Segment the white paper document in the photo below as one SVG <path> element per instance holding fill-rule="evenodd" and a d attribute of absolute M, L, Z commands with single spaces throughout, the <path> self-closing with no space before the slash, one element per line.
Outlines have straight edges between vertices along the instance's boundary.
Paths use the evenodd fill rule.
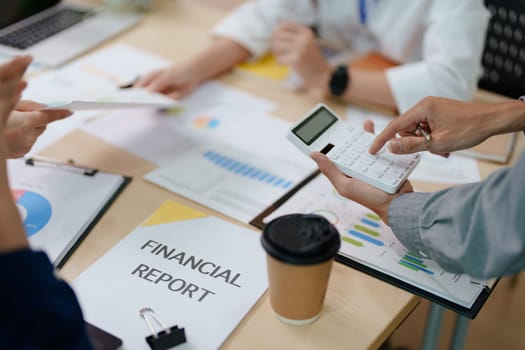
<path fill-rule="evenodd" d="M 265 112 L 274 105 L 264 100 L 218 83 L 212 82 L 205 85 L 187 99 L 182 100 L 179 111 L 175 113 L 145 113 L 141 111 L 117 112 L 86 124 L 84 130 L 95 136 L 159 165 L 160 168 L 146 175 L 146 179 L 171 191 L 182 195 L 241 221 L 247 223 L 316 169 L 315 163 L 303 155 L 284 138 L 290 124 Z"/>
<path fill-rule="evenodd" d="M 445 184 L 460 184 L 476 182 L 481 180 L 476 160 L 475 159 L 459 155 L 453 154 L 447 158 L 427 152 L 421 152 L 422 157 L 418 166 L 417 166 L 409 177 L 409 180 L 415 180 Z"/>
<path fill-rule="evenodd" d="M 87 321 L 123 339 L 123 349 L 150 349 L 144 338 L 152 334 L 138 311 L 146 306 L 152 308 L 159 319 L 169 327 L 176 326 L 185 329 L 187 342 L 176 347 L 181 350 L 198 349 L 218 349 L 267 288 L 265 254 L 259 241 L 260 235 L 256 232 L 227 222 L 168 200 L 151 217 L 138 227 L 73 281 L 73 287 L 78 297 Z"/>
<path fill-rule="evenodd" d="M 337 228 L 341 236 L 342 242 L 339 254 L 346 257 L 438 296 L 465 307 L 470 308 L 483 290 L 482 286 L 472 283 L 469 275 L 459 275 L 446 272 L 434 262 L 421 256 L 416 252 L 408 251 L 396 238 L 390 228 L 383 223 L 379 217 L 364 207 L 339 195 L 325 177 L 320 175 L 310 182 L 262 221 L 266 223 L 279 216 L 292 213 L 310 213 L 324 216 Z"/>
<path fill-rule="evenodd" d="M 172 99 L 164 95 L 147 91 L 143 89 L 117 89 L 108 92 L 104 95 L 100 95 L 91 99 L 88 97 L 81 100 L 76 100 L 59 102 L 47 106 L 42 110 L 49 110 L 66 109 L 74 111 L 97 110 L 128 109 L 132 108 L 149 109 L 159 109 L 174 108 L 178 106 L 178 101 Z"/>
<path fill-rule="evenodd" d="M 453 154 L 446 158 L 432 154 L 428 152 L 422 152 L 422 157 L 418 165 L 409 177 L 409 180 L 443 183 L 458 184 L 475 182 L 480 180 L 479 169 L 478 171 L 476 160 L 468 157 Z M 386 127 L 393 117 L 353 107 L 347 108 L 347 121 L 357 125 L 362 125 L 365 120 L 373 120 L 376 134 L 380 132 Z"/>
<path fill-rule="evenodd" d="M 32 100 L 52 106 L 59 105 L 73 101 L 89 101 L 115 95 L 121 85 L 131 82 L 139 76 L 157 68 L 167 65 L 168 61 L 129 46 L 121 45 L 116 45 L 79 59 L 61 68 L 37 75 L 29 80 L 27 89 L 23 92 L 23 98 Z"/>
<path fill-rule="evenodd" d="M 175 193 L 179 194 L 243 222 L 248 223 L 301 181 L 310 173 L 308 169 L 288 161 L 286 158 L 272 156 L 263 152 L 251 153 L 234 148 L 219 144 L 209 144 L 198 147 L 186 152 L 169 163 L 147 174 L 145 178 L 149 181 Z"/>
<path fill-rule="evenodd" d="M 23 93 L 23 99 L 27 99 L 53 106 L 64 106 L 72 101 L 109 102 L 124 98 L 130 92 L 122 92 L 118 87 L 134 80 L 139 76 L 157 68 L 167 65 L 168 61 L 130 46 L 122 45 L 115 45 L 79 59 L 61 68 L 36 75 L 28 79 L 28 86 Z M 31 151 L 31 155 L 36 153 L 83 124 L 88 120 L 101 114 L 102 110 L 91 110 L 92 104 L 89 110 L 85 110 L 85 104 L 83 109 L 78 111 L 71 117 L 49 124 L 46 131 L 37 141 Z M 77 106 L 72 105 L 70 109 L 77 110 Z M 152 102 L 160 102 L 156 100 Z"/>
<path fill-rule="evenodd" d="M 10 187 L 20 213 L 31 247 L 45 251 L 55 265 L 60 265 L 64 258 L 81 237 L 120 188 L 125 180 L 123 176 L 114 174 L 86 171 L 86 169 L 52 163 L 34 161 L 33 165 L 29 165 L 22 159 L 8 160 L 8 171 L 10 182 Z"/>
<path fill-rule="evenodd" d="M 238 110 L 257 112 L 269 112 L 275 107 L 275 103 L 247 92 L 216 81 L 208 81 L 203 84 L 190 95 L 181 100 L 185 109 L 189 113 L 195 113 L 204 111 L 210 108 L 231 108 Z"/>
<path fill-rule="evenodd" d="M 93 135 L 107 142 L 124 149 L 158 165 L 166 164 L 187 150 L 208 141 L 219 141 L 236 145 L 244 149 L 248 148 L 260 147 L 260 142 L 253 139 L 255 134 L 260 141 L 259 131 L 263 128 L 262 135 L 269 128 L 283 127 L 276 118 L 267 117 L 266 112 L 273 108 L 274 104 L 266 100 L 220 83 L 208 82 L 199 88 L 195 93 L 180 101 L 180 105 L 174 110 L 162 113 L 157 113 L 153 111 L 129 111 L 115 112 L 109 115 L 84 125 L 84 130 Z"/>

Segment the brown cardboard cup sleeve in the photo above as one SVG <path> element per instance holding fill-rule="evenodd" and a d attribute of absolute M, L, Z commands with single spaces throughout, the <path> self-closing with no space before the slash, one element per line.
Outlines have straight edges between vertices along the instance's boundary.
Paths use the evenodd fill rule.
<path fill-rule="evenodd" d="M 261 242 L 266 252 L 270 304 L 279 319 L 285 323 L 297 325 L 312 323 L 320 316 L 323 306 L 333 260 L 340 247 L 340 237 L 335 227 L 322 216 L 310 214 L 292 214 L 279 217 L 268 223 L 263 231 Z"/>

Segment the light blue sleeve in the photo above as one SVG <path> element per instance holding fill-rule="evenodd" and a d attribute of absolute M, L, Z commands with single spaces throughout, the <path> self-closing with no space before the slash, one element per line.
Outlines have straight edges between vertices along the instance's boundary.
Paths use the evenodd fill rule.
<path fill-rule="evenodd" d="M 455 273 L 466 273 L 477 278 L 489 278 L 515 273 L 525 268 L 525 152 L 523 152 L 515 166 L 497 171 L 484 181 L 450 188 L 434 193 L 412 193 L 400 196 L 391 203 L 388 214 L 389 223 L 396 236 L 408 249 L 428 256 L 439 264 L 442 268 Z"/>

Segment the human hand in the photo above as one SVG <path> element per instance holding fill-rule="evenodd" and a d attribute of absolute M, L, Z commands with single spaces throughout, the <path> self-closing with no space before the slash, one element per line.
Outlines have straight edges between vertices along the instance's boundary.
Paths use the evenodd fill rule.
<path fill-rule="evenodd" d="M 410 182 L 407 180 L 395 194 L 390 194 L 383 191 L 364 182 L 348 176 L 341 172 L 333 162 L 328 159 L 325 155 L 319 152 L 313 152 L 311 156 L 318 166 L 321 171 L 328 179 L 339 193 L 344 197 L 354 201 L 368 208 L 374 212 L 388 225 L 388 208 L 393 199 L 402 194 L 413 192 L 413 188 Z M 365 130 L 373 133 L 374 127 L 372 121 L 366 121 L 364 125 Z"/>
<path fill-rule="evenodd" d="M 17 57 L 4 64 L 0 65 L 0 224 L 0 253 L 23 249 L 28 247 L 28 243 L 18 211 L 13 201 L 12 195 L 8 184 L 6 164 L 5 160 L 8 152 L 4 133 L 8 116 L 20 98 L 23 89 L 25 88 L 26 84 L 22 79 L 24 73 L 31 61 L 31 57 L 27 56 Z"/>
<path fill-rule="evenodd" d="M 406 181 L 396 194 L 389 194 L 366 183 L 346 175 L 339 170 L 333 162 L 328 159 L 325 155 L 319 152 L 314 152 L 311 156 L 316 163 L 323 174 L 327 177 L 339 194 L 368 208 L 374 212 L 388 225 L 388 209 L 392 200 L 403 193 L 413 192 L 413 188 L 409 181 Z"/>
<path fill-rule="evenodd" d="M 8 151 L 4 133 L 6 126 L 7 119 L 16 104 L 20 98 L 23 90 L 26 86 L 26 84 L 22 79 L 24 73 L 31 61 L 31 56 L 19 56 L 4 64 L 0 65 L 0 158 L 3 159 L 7 158 Z"/>
<path fill-rule="evenodd" d="M 41 134 L 45 131 L 47 124 L 70 116 L 72 112 L 68 110 L 41 110 L 45 105 L 30 101 L 20 101 L 16 106 L 14 111 L 11 112 L 7 120 L 7 124 L 4 133 L 7 144 L 7 158 L 14 158 L 21 157 L 28 152 Z"/>
<path fill-rule="evenodd" d="M 22 79 L 23 76 L 32 59 L 30 56 L 19 56 L 6 63 L 0 65 L 0 130 L 4 130 L 7 118 L 14 107 L 19 100 L 22 92 L 27 84 Z"/>
<path fill-rule="evenodd" d="M 439 155 L 448 156 L 449 152 L 468 148 L 478 144 L 490 136 L 493 112 L 493 106 L 487 104 L 463 102 L 446 98 L 426 97 L 405 113 L 394 119 L 388 125 L 376 138 L 369 149 L 369 153 L 376 154 L 388 141 L 388 146 L 391 152 L 401 154 L 412 153 L 426 150 Z M 431 134 L 430 142 L 417 130 L 419 126 Z M 399 134 L 398 138 L 394 137 Z"/>
<path fill-rule="evenodd" d="M 287 65 L 294 69 L 301 79 L 306 87 L 320 89 L 324 93 L 327 89 L 331 70 L 331 66 L 325 58 L 317 42 L 314 32 L 309 28 L 305 26 L 289 22 L 285 22 L 277 26 L 272 33 L 271 45 L 271 49 L 278 63 Z"/>
<path fill-rule="evenodd" d="M 167 95 L 174 99 L 180 99 L 190 94 L 197 86 L 199 82 L 190 65 L 183 66 L 173 65 L 167 68 L 155 70 L 142 77 L 135 83 L 133 87 L 144 88 L 149 90 Z"/>
<path fill-rule="evenodd" d="M 400 195 L 414 191 L 410 182 L 406 181 L 395 194 L 389 194 L 360 180 L 345 175 L 330 159 L 320 152 L 313 152 L 311 156 L 321 171 L 328 179 L 332 184 L 338 193 L 344 197 L 352 200 L 366 207 L 374 212 L 388 225 L 388 208 L 393 199 Z M 374 123 L 368 119 L 363 125 L 363 129 L 367 132 L 374 133 Z"/>

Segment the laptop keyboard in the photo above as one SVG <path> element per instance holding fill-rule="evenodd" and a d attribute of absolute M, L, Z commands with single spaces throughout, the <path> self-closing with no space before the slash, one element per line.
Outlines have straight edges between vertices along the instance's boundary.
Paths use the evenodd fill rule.
<path fill-rule="evenodd" d="M 94 12 L 76 10 L 67 8 L 61 8 L 48 16 L 27 25 L 7 34 L 0 36 L 0 44 L 1 44 L 23 50 L 45 39 L 70 27 L 88 17 L 94 15 Z"/>

